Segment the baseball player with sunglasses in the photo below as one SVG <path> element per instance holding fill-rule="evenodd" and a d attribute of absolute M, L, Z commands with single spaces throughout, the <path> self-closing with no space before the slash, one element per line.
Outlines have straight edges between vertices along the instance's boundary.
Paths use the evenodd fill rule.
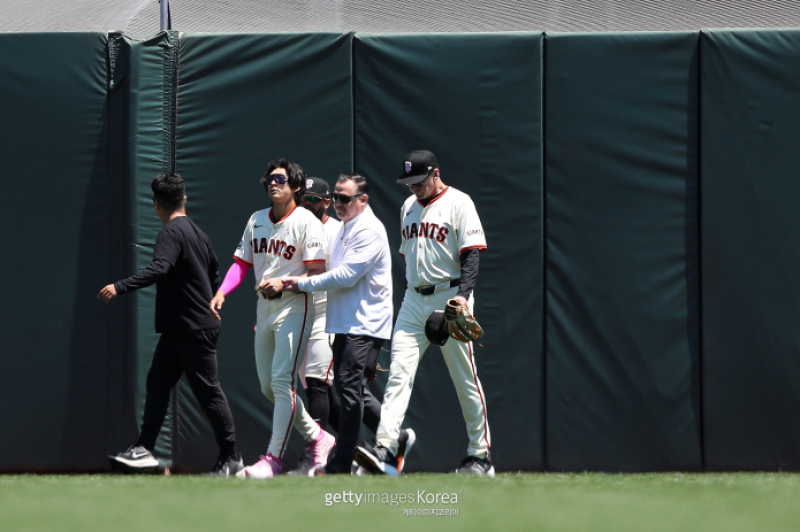
<path fill-rule="evenodd" d="M 307 409 L 312 418 L 325 430 L 338 429 L 340 410 L 340 399 L 333 389 L 333 356 L 331 348 L 334 335 L 326 333 L 327 291 L 318 291 L 313 293 L 315 312 L 315 316 L 304 359 L 300 365 L 299 376 L 307 397 Z M 317 177 L 308 177 L 306 181 L 306 188 L 302 206 L 320 220 L 323 225 L 326 236 L 325 245 L 327 265 L 329 263 L 331 243 L 343 225 L 341 221 L 328 215 L 328 210 L 331 205 L 330 187 L 325 180 Z M 313 441 L 307 447 L 296 468 L 288 473 L 290 475 L 313 476 L 315 469 L 313 455 Z"/>
<path fill-rule="evenodd" d="M 412 391 L 414 379 L 421 357 L 431 343 L 425 332 L 426 322 L 434 311 L 444 309 L 448 299 L 454 299 L 473 309 L 473 293 L 478 271 L 479 253 L 487 247 L 484 233 L 474 204 L 468 195 L 443 183 L 437 159 L 431 151 L 419 150 L 405 156 L 403 173 L 396 182 L 409 186 L 412 195 L 404 202 L 401 211 L 402 240 L 399 253 L 405 258 L 407 287 L 393 332 L 390 371 L 383 403 L 376 448 L 358 447 L 355 453 L 355 460 L 371 473 L 396 475 L 398 466 L 399 436 Z M 462 342 L 451 338 L 442 345 L 442 354 L 455 386 L 466 424 L 469 441 L 466 456 L 455 473 L 495 476 L 489 453 L 491 444 L 485 397 L 477 374 L 471 342 Z"/>
<path fill-rule="evenodd" d="M 246 467 L 240 476 L 262 479 L 282 473 L 282 459 L 293 423 L 309 444 L 315 467 L 324 465 L 335 443 L 334 437 L 324 430 L 313 420 L 296 394 L 296 383 L 299 367 L 303 359 L 314 319 L 314 303 L 312 294 L 294 294 L 284 290 L 284 277 L 309 276 L 321 273 L 326 270 L 325 245 L 327 240 L 322 223 L 308 210 L 296 207 L 302 203 L 306 185 L 306 175 L 299 165 L 285 159 L 279 159 L 269 163 L 268 169 L 261 181 L 272 201 L 272 207 L 258 211 L 250 217 L 241 240 L 234 254 L 234 261 L 219 290 L 210 303 L 211 312 L 218 320 L 226 295 L 239 286 L 249 269 L 254 267 L 258 297 L 255 343 L 256 366 L 262 392 L 274 405 L 272 434 L 266 455 L 253 465 Z"/>

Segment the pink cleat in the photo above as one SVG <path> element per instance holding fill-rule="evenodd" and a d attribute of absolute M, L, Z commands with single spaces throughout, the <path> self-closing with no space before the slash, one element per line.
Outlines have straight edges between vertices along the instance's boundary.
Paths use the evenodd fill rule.
<path fill-rule="evenodd" d="M 248 478 L 263 479 L 270 478 L 281 473 L 282 469 L 282 463 L 281 459 L 276 458 L 269 452 L 266 456 L 261 456 L 260 461 L 244 469 L 245 475 Z"/>
<path fill-rule="evenodd" d="M 316 439 L 308 443 L 306 447 L 306 451 L 311 451 L 312 457 L 311 470 L 308 476 L 313 476 L 313 472 L 317 469 L 324 469 L 327 463 L 329 455 L 335 447 L 336 443 L 335 437 L 320 428 L 320 432 Z"/>

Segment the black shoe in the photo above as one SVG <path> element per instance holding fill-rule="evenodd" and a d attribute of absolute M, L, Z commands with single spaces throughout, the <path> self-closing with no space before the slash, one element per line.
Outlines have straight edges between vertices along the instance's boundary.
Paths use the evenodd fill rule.
<path fill-rule="evenodd" d="M 380 445 L 374 448 L 368 448 L 360 446 L 356 447 L 354 457 L 357 463 L 366 469 L 369 473 L 376 474 L 382 474 L 392 476 L 398 476 L 398 459 L 386 448 Z"/>
<path fill-rule="evenodd" d="M 414 430 L 409 428 L 401 430 L 398 439 L 398 448 L 397 461 L 398 463 L 397 468 L 399 473 L 403 472 L 405 465 L 405 458 L 412 448 L 416 440 L 416 435 Z"/>
<path fill-rule="evenodd" d="M 314 472 L 319 476 L 328 475 L 352 474 L 352 470 L 351 466 L 347 466 L 343 467 L 338 464 L 333 462 L 329 462 L 325 467 L 319 468 Z"/>
<path fill-rule="evenodd" d="M 227 477 L 236 476 L 242 478 L 244 477 L 244 466 L 241 454 L 237 453 L 235 457 L 230 455 L 223 457 L 219 457 L 211 472 L 207 473 L 207 476 L 212 476 Z"/>
<path fill-rule="evenodd" d="M 305 476 L 309 477 L 314 476 L 314 471 L 312 468 L 313 460 L 313 456 L 311 450 L 306 450 L 296 466 L 296 468 L 288 472 L 287 475 L 294 476 Z"/>
<path fill-rule="evenodd" d="M 468 474 L 485 475 L 489 477 L 495 477 L 495 471 L 487 452 L 486 458 L 481 458 L 474 456 L 468 456 L 462 461 L 460 466 L 455 472 L 458 474 Z"/>
<path fill-rule="evenodd" d="M 150 473 L 155 471 L 160 465 L 158 461 L 153 457 L 152 453 L 142 446 L 133 445 L 123 452 L 108 457 L 109 463 L 115 470 L 126 473 Z"/>

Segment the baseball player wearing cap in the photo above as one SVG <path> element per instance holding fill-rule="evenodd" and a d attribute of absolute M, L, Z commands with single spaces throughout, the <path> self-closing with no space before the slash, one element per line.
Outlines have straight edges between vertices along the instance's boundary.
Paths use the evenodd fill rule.
<path fill-rule="evenodd" d="M 305 353 L 305 357 L 300 366 L 299 375 L 308 400 L 307 410 L 311 417 L 325 430 L 329 427 L 338 428 L 340 408 L 339 396 L 333 391 L 333 355 L 332 351 L 333 335 L 325 332 L 326 321 L 327 291 L 313 292 L 315 316 Z M 328 183 L 323 179 L 309 176 L 306 180 L 305 194 L 303 198 L 302 206 L 313 214 L 323 224 L 325 235 L 326 264 L 329 265 L 331 244 L 342 226 L 342 222 L 328 215 L 328 210 L 331 205 L 331 195 Z M 289 475 L 314 475 L 313 442 L 310 442 L 297 466 Z"/>
<path fill-rule="evenodd" d="M 302 202 L 306 184 L 305 174 L 300 166 L 283 158 L 269 162 L 268 170 L 261 180 L 273 203 L 271 208 L 258 211 L 250 217 L 241 240 L 234 254 L 234 261 L 220 289 L 210 303 L 211 312 L 218 319 L 226 295 L 238 286 L 251 267 L 255 267 L 256 289 L 259 294 L 255 340 L 256 366 L 262 392 L 274 404 L 272 433 L 267 452 L 257 463 L 244 469 L 245 476 L 252 478 L 268 478 L 281 473 L 283 453 L 293 424 L 309 443 L 317 465 L 324 465 L 336 440 L 313 420 L 296 394 L 296 382 L 299 366 L 303 358 L 314 318 L 314 302 L 311 294 L 294 294 L 284 290 L 284 277 L 315 275 L 325 271 L 325 234 L 321 222 L 308 210 L 296 207 Z"/>
<path fill-rule="evenodd" d="M 421 358 L 431 342 L 425 335 L 425 323 L 433 311 L 443 309 L 448 299 L 455 298 L 472 309 L 474 302 L 473 291 L 478 272 L 479 252 L 487 248 L 485 237 L 474 203 L 467 194 L 444 184 L 437 161 L 432 152 L 422 150 L 409 153 L 404 160 L 404 170 L 397 183 L 408 185 L 412 194 L 402 205 L 400 254 L 405 258 L 407 287 L 393 333 L 390 372 L 383 403 L 376 448 L 358 447 L 355 453 L 356 461 L 372 473 L 397 475 L 398 438 L 411 395 L 414 379 Z M 476 370 L 472 344 L 450 339 L 442 347 L 442 353 L 455 387 L 465 421 L 469 440 L 466 457 L 457 469 L 456 473 L 495 476 L 489 453 L 491 442 L 484 394 Z"/>

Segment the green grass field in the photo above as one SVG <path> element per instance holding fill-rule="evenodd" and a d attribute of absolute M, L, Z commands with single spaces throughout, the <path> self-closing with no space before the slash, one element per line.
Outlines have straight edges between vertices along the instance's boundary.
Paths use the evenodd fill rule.
<path fill-rule="evenodd" d="M 496 479 L 459 477 L 440 474 L 418 474 L 396 479 L 381 477 L 330 477 L 306 478 L 282 477 L 266 481 L 203 478 L 198 476 L 28 475 L 0 476 L 0 529 L 4 531 L 194 531 L 253 530 L 354 531 L 437 530 L 610 531 L 800 531 L 800 475 L 781 473 L 735 473 L 731 474 L 500 474 Z M 458 515 L 415 515 L 438 508 Z M 391 504 L 392 495 L 398 502 L 401 494 L 413 500 Z M 335 493 L 354 502 L 333 502 Z M 418 497 L 439 499 L 431 503 L 420 502 Z"/>

